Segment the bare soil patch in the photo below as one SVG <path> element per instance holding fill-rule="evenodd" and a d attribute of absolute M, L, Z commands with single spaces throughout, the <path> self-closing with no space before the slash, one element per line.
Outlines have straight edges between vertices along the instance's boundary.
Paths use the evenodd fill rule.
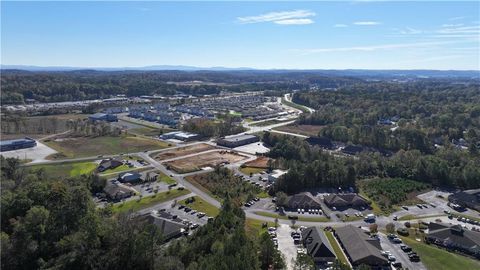
<path fill-rule="evenodd" d="M 159 153 L 154 156 L 154 159 L 158 160 L 162 160 L 174 158 L 196 153 L 207 151 L 212 149 L 216 149 L 216 147 L 208 144 L 205 144 L 201 143 L 203 144 L 199 144 L 188 146 L 182 147 L 166 151 L 163 151 Z"/>
<path fill-rule="evenodd" d="M 176 160 L 165 163 L 168 168 L 173 170 L 179 173 L 186 173 L 200 170 L 204 167 L 214 167 L 221 164 L 225 164 L 234 163 L 246 159 L 246 157 L 231 151 L 216 151 L 197 155 L 190 157 Z"/>

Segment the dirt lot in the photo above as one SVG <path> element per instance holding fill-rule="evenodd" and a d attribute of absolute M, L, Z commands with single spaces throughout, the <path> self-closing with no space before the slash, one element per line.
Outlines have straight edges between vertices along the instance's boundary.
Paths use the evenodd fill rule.
<path fill-rule="evenodd" d="M 268 162 L 270 159 L 270 158 L 262 156 L 255 159 L 255 160 L 244 163 L 244 165 L 248 167 L 259 168 L 267 168 L 268 166 Z"/>
<path fill-rule="evenodd" d="M 172 150 L 164 151 L 163 151 L 159 153 L 154 156 L 154 159 L 158 160 L 162 160 L 174 158 L 183 156 L 195 153 L 202 152 L 213 149 L 217 148 L 216 147 L 206 144 L 201 143 L 203 144 L 199 144 L 178 148 Z"/>
<path fill-rule="evenodd" d="M 233 152 L 223 151 L 217 151 L 213 152 L 210 152 L 186 158 L 176 160 L 164 163 L 170 168 L 179 173 L 186 173 L 200 170 L 204 167 L 213 167 L 220 164 L 225 163 L 234 163 L 242 160 L 246 158 L 245 156 L 237 154 Z"/>
<path fill-rule="evenodd" d="M 318 136 L 319 131 L 323 128 L 323 126 L 315 125 L 286 125 L 288 126 L 283 126 L 275 128 L 273 129 L 276 130 L 299 134 L 307 136 Z"/>

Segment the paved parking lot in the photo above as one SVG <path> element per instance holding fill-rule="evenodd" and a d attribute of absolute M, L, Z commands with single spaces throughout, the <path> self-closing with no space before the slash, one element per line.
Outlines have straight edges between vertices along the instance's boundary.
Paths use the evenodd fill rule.
<path fill-rule="evenodd" d="M 29 159 L 33 161 L 31 163 L 43 162 L 47 156 L 51 155 L 52 154 L 57 153 L 57 151 L 38 141 L 37 142 L 37 146 L 31 148 L 21 149 L 3 152 L 0 154 L 6 158 L 17 158 L 22 160 L 25 159 Z"/>
<path fill-rule="evenodd" d="M 382 233 L 378 233 L 378 234 L 382 248 L 385 251 L 390 251 L 391 253 L 397 260 L 398 261 L 402 263 L 402 267 L 405 269 L 405 268 L 418 270 L 426 270 L 426 268 L 421 261 L 419 262 L 412 262 L 410 261 L 408 256 L 405 252 L 400 249 L 400 244 L 395 244 L 390 241 L 385 234 Z"/>
<path fill-rule="evenodd" d="M 293 261 L 296 260 L 297 252 L 297 247 L 294 243 L 293 239 L 291 235 L 292 230 L 289 225 L 284 224 L 280 224 L 277 230 L 278 248 L 281 253 L 285 256 L 285 262 L 287 266 L 287 269 L 293 269 Z M 297 246 L 300 247 L 302 246 Z"/>

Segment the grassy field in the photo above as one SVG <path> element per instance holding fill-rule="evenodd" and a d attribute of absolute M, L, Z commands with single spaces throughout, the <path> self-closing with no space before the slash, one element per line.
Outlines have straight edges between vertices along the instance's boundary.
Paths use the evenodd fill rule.
<path fill-rule="evenodd" d="M 428 215 L 420 216 L 409 214 L 398 218 L 399 221 L 403 221 L 417 219 L 427 218 L 436 217 L 445 217 L 447 216 L 443 214 L 433 215 Z"/>
<path fill-rule="evenodd" d="M 190 193 L 190 191 L 185 189 L 181 190 L 176 189 L 174 190 L 168 191 L 156 194 L 148 197 L 144 197 L 140 200 L 136 199 L 120 203 L 114 205 L 112 209 L 115 213 L 130 211 L 135 211 L 152 206 L 153 205 L 174 199 L 174 198 L 182 196 Z"/>
<path fill-rule="evenodd" d="M 212 205 L 205 201 L 201 198 L 197 196 L 192 197 L 195 199 L 194 202 L 187 204 L 186 201 L 188 199 L 183 200 L 179 202 L 180 204 L 185 205 L 191 208 L 200 212 L 203 212 L 209 216 L 213 217 L 217 216 L 220 210 L 213 205 Z"/>
<path fill-rule="evenodd" d="M 292 133 L 308 136 L 318 136 L 319 133 L 323 126 L 317 125 L 304 125 L 292 124 L 290 125 L 283 126 L 272 128 L 275 130 Z"/>
<path fill-rule="evenodd" d="M 162 129 L 153 128 L 149 127 L 142 127 L 138 128 L 133 128 L 128 130 L 129 133 L 131 133 L 146 136 L 157 136 L 161 134 L 162 133 Z M 169 130 L 165 132 L 168 132 L 172 130 Z"/>
<path fill-rule="evenodd" d="M 262 228 L 262 224 L 266 222 L 264 221 L 263 221 L 255 219 L 247 218 L 245 222 L 245 230 L 246 228 L 247 235 L 253 236 L 258 236 L 267 231 L 267 228 L 270 226 L 274 226 L 274 223 L 272 222 L 267 222 L 267 226 L 266 228 Z"/>
<path fill-rule="evenodd" d="M 480 269 L 480 262 L 473 259 L 446 251 L 436 247 L 432 245 L 428 245 L 424 243 L 416 241 L 410 238 L 405 237 L 401 237 L 404 243 L 408 244 L 420 257 L 425 266 L 430 270 L 442 269 L 443 270 L 471 269 Z"/>
<path fill-rule="evenodd" d="M 281 123 L 291 121 L 289 118 L 289 120 L 285 120 L 271 119 L 273 120 L 268 120 L 256 123 L 250 124 L 252 126 L 258 126 L 260 127 L 272 125 Z"/>
<path fill-rule="evenodd" d="M 328 222 L 329 220 L 327 217 L 323 216 L 311 217 L 307 217 L 299 216 L 298 221 L 320 222 Z M 268 217 L 281 219 L 285 220 L 289 220 L 287 216 L 284 216 L 274 213 L 260 211 L 256 211 L 255 214 L 262 216 Z"/>
<path fill-rule="evenodd" d="M 70 163 L 66 163 L 47 165 L 36 165 L 28 167 L 32 170 L 44 169 L 47 175 L 51 177 L 58 178 L 62 178 L 73 177 L 94 172 L 97 166 L 94 162 L 72 162 Z"/>
<path fill-rule="evenodd" d="M 329 241 L 337 257 L 337 258 L 342 264 L 349 265 L 349 263 L 347 259 L 341 249 L 332 232 L 328 231 L 325 231 L 325 234 Z"/>
<path fill-rule="evenodd" d="M 288 101 L 284 98 L 282 98 L 281 102 L 286 105 L 297 109 L 300 110 L 304 113 L 309 113 L 310 111 L 304 106 Z"/>
<path fill-rule="evenodd" d="M 159 181 L 163 182 L 167 184 L 173 184 L 177 182 L 174 179 L 167 175 L 162 172 L 158 171 L 155 172 L 158 174 L 157 181 Z"/>
<path fill-rule="evenodd" d="M 140 152 L 142 151 L 166 148 L 168 145 L 167 143 L 146 138 L 129 136 L 125 137 L 124 136 L 116 137 L 107 136 L 103 137 L 87 137 L 67 138 L 61 141 L 46 141 L 45 143 L 50 147 L 60 152 L 49 157 L 51 159 L 73 158 L 94 156 L 99 155 L 108 155 L 132 152 Z"/>
<path fill-rule="evenodd" d="M 254 174 L 260 173 L 265 171 L 266 170 L 262 168 L 246 167 L 241 167 L 240 166 L 239 171 L 246 175 L 250 175 L 251 173 Z"/>

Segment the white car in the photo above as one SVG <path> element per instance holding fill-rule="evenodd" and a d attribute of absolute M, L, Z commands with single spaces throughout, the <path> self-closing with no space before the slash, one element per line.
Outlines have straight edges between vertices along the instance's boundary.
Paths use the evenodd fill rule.
<path fill-rule="evenodd" d="M 392 262 L 396 261 L 396 257 L 392 255 L 389 255 L 388 258 L 389 261 Z"/>

